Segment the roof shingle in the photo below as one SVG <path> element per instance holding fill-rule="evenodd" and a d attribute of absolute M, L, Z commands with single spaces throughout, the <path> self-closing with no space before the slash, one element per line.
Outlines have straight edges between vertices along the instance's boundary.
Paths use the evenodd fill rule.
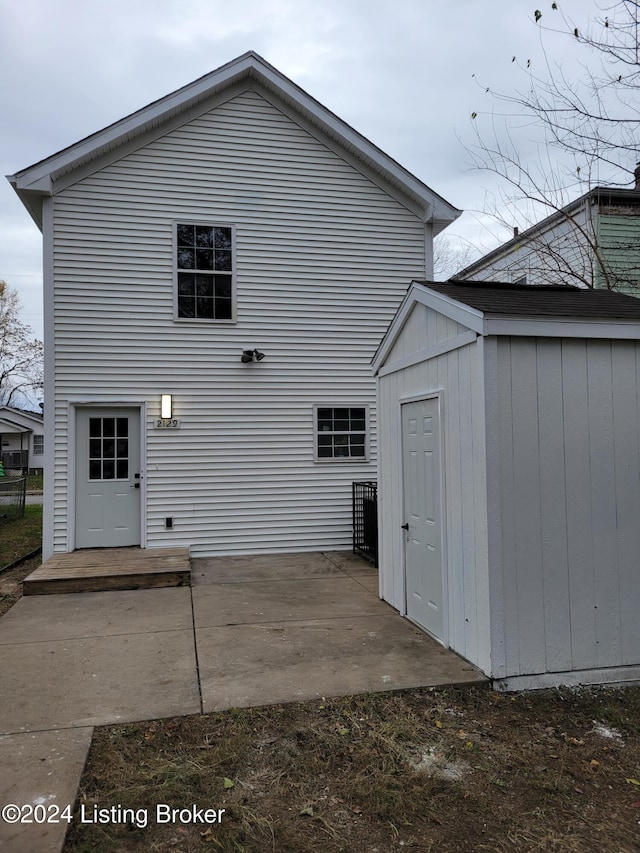
<path fill-rule="evenodd" d="M 484 281 L 480 282 L 451 280 L 446 282 L 418 281 L 422 285 L 487 314 L 495 315 L 542 316 L 607 320 L 611 319 L 640 320 L 640 298 L 605 290 L 585 289 L 563 285 L 552 285 L 536 286 Z"/>

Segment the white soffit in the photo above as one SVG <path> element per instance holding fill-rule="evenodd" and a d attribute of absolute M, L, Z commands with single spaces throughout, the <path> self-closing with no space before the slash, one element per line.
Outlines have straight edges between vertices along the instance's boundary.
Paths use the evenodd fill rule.
<path fill-rule="evenodd" d="M 143 137 L 158 128 L 235 85 L 257 83 L 274 93 L 304 119 L 391 184 L 422 205 L 427 220 L 433 222 L 437 233 L 462 213 L 387 155 L 254 52 L 249 51 L 231 62 L 76 143 L 29 167 L 7 177 L 38 225 L 42 228 L 41 197 L 51 194 L 54 180 L 111 153 L 138 138 L 143 145 Z"/>

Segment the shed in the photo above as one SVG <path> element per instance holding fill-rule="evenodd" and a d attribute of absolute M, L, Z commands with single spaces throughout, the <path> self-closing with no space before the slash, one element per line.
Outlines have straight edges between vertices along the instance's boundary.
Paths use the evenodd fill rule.
<path fill-rule="evenodd" d="M 489 675 L 498 689 L 521 689 L 566 684 L 627 682 L 640 680 L 640 299 L 605 291 L 455 281 L 446 283 L 413 282 L 374 358 L 379 413 L 380 595 L 407 617 Z"/>

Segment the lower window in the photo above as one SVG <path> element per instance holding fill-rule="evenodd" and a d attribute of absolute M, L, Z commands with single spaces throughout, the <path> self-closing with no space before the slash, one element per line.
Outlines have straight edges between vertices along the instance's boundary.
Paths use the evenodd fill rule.
<path fill-rule="evenodd" d="M 368 412 L 367 407 L 331 407 L 315 406 L 315 455 L 316 461 L 366 461 L 368 457 Z"/>

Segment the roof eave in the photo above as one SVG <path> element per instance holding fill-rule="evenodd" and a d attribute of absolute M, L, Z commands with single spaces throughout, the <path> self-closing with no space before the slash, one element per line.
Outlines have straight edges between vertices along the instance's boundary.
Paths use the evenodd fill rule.
<path fill-rule="evenodd" d="M 142 137 L 151 130 L 244 79 L 254 79 L 297 110 L 301 115 L 343 146 L 422 206 L 427 220 L 433 223 L 434 233 L 439 233 L 462 213 L 333 113 L 254 52 L 249 51 L 231 62 L 74 144 L 7 178 L 40 228 L 42 224 L 42 198 L 51 194 L 54 179 L 104 155 L 133 138 Z"/>

